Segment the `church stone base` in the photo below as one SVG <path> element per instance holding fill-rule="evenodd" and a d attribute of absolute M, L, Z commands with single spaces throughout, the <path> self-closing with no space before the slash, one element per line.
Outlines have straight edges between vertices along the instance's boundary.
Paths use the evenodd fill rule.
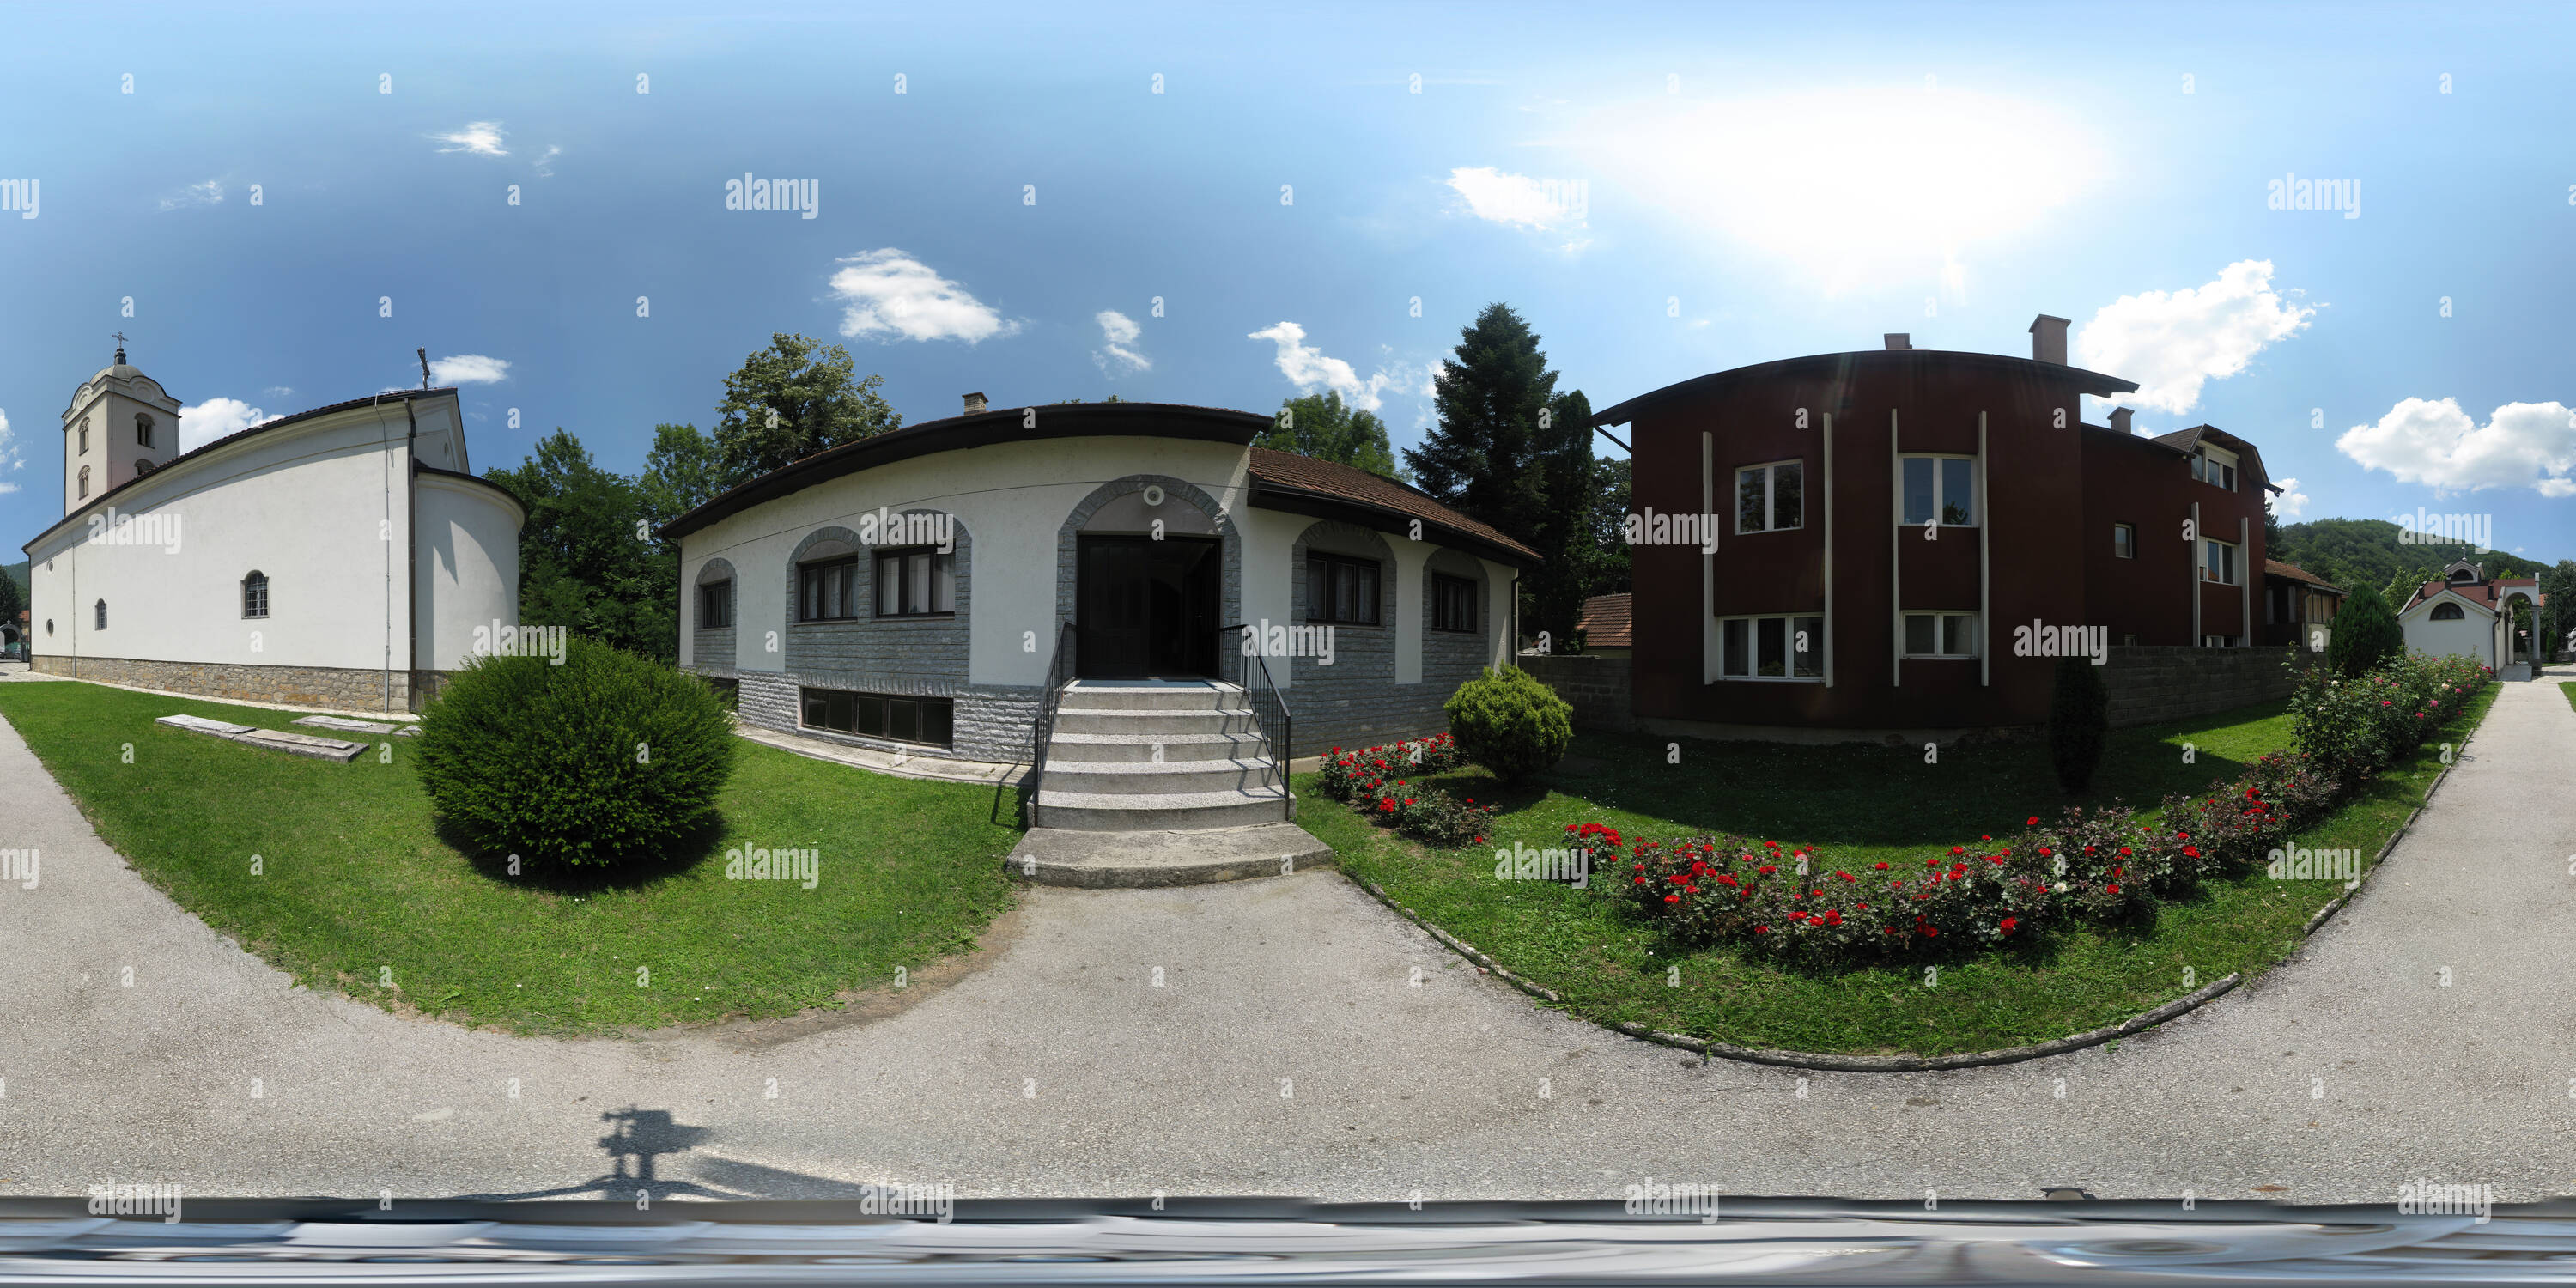
<path fill-rule="evenodd" d="M 379 670 L 152 661 L 88 657 L 77 658 L 38 654 L 31 669 L 39 673 L 213 698 L 354 710 L 409 711 L 413 677 L 406 671 L 392 672 L 388 701 L 387 673 Z"/>

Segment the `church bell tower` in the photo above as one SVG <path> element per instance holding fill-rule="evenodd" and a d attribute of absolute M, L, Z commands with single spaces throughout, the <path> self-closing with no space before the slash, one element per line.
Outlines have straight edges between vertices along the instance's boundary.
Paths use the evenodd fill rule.
<path fill-rule="evenodd" d="M 64 502 L 66 515 L 179 455 L 178 425 L 181 402 L 129 363 L 120 335 L 114 363 L 96 374 L 78 388 L 64 417 Z"/>

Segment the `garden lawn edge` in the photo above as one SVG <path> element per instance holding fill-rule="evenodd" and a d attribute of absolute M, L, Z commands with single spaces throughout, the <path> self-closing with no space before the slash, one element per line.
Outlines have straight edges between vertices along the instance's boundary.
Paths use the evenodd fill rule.
<path fill-rule="evenodd" d="M 2173 1001 L 2105 1027 L 2044 1042 L 1994 1050 L 1938 1056 L 1887 1056 L 1843 1055 L 1745 1047 L 1699 1039 L 1630 1022 L 1608 1022 L 1577 1014 L 1574 1018 L 1635 1038 L 1711 1057 L 1775 1066 L 1842 1072 L 1924 1072 L 2019 1063 L 2100 1045 L 2174 1020 L 2230 992 L 2243 982 L 2241 972 L 2233 972 Z M 1521 992 L 1551 1003 L 1563 1004 L 1563 996 L 1514 972 L 1392 898 L 1374 882 L 1344 872 L 1347 877 L 1388 908 L 1423 929 L 1437 941 Z M 2356 885 L 2321 908 L 2302 928 L 2303 942 L 2359 893 L 2412 827 L 2458 763 L 2443 765 L 2408 816 L 2394 829 Z M 2461 742 L 2462 759 L 2478 730 L 2474 726 Z M 2295 952 L 2278 964 L 2285 965 L 2296 958 Z"/>

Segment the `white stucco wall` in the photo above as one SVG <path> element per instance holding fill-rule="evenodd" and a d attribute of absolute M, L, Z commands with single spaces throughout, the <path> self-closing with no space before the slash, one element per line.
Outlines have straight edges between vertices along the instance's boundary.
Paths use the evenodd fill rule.
<path fill-rule="evenodd" d="M 404 563 L 411 478 L 404 403 L 389 401 L 283 426 L 150 476 L 115 496 L 113 510 L 165 539 L 151 544 L 119 544 L 105 522 L 108 506 L 93 507 L 100 526 L 83 519 L 29 546 L 35 648 L 49 656 L 401 671 L 409 665 L 411 576 Z M 432 612 L 515 615 L 517 513 L 494 500 L 442 509 L 442 523 L 465 525 L 475 554 L 459 557 L 461 598 L 435 597 Z M 454 397 L 444 396 L 416 400 L 412 407 L 427 441 L 462 444 Z M 244 618 L 241 582 L 254 569 L 269 578 L 269 616 Z M 94 629 L 94 605 L 108 603 L 109 627 Z"/>
<path fill-rule="evenodd" d="M 2433 603 L 2416 606 L 2400 621 L 2407 650 L 2440 656 L 2467 656 L 2489 666 L 2496 665 L 2494 641 L 2496 619 L 2473 606 L 2464 606 L 2461 620 L 2435 621 L 2428 617 Z"/>
<path fill-rule="evenodd" d="M 475 628 L 499 622 L 518 623 L 519 535 L 525 517 L 518 507 L 489 486 L 423 473 L 416 493 L 418 642 L 420 667 L 448 671 L 462 666 L 472 654 Z"/>

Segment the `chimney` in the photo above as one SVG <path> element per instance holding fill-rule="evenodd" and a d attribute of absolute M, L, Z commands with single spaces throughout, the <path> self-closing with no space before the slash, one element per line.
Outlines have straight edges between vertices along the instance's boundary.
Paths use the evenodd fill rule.
<path fill-rule="evenodd" d="M 1890 351 L 1906 351 L 1912 349 L 1909 333 L 1885 333 L 1884 338 L 1885 350 Z"/>
<path fill-rule="evenodd" d="M 987 411 L 987 399 L 983 392 L 966 393 L 963 397 L 964 414 L 971 415 Z"/>
<path fill-rule="evenodd" d="M 2115 432 L 2125 436 L 2133 435 L 2134 431 L 2132 425 L 2133 410 L 2125 407 L 2114 408 L 2109 414 L 2110 426 Z"/>
<path fill-rule="evenodd" d="M 2069 319 L 2039 314 L 2029 329 L 2033 337 L 2033 359 L 2038 362 L 2067 365 Z"/>

